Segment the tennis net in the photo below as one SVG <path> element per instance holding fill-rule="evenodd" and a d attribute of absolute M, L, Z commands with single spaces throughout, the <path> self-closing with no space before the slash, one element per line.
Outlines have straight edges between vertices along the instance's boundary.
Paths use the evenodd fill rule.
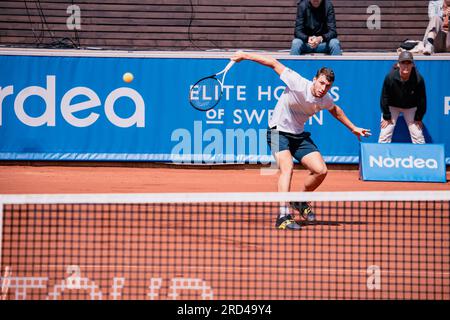
<path fill-rule="evenodd" d="M 76 299 L 225 300 L 382 299 L 425 299 L 450 300 L 450 191 L 421 192 L 345 192 L 285 193 L 132 194 L 26 195 L 0 195 L 0 279 L 2 299 Z M 300 231 L 275 229 L 275 220 L 282 204 L 292 201 L 310 201 L 318 219 L 312 223 L 295 216 L 302 227 Z"/>

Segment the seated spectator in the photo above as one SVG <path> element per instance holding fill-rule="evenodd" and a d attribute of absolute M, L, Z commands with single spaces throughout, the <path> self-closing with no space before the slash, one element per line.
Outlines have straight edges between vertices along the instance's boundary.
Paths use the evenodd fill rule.
<path fill-rule="evenodd" d="M 427 55 L 431 55 L 435 52 L 450 52 L 450 34 L 448 28 L 448 24 L 450 13 L 450 0 L 441 0 L 437 1 L 429 1 L 429 16 L 430 20 L 427 28 L 425 34 L 423 42 L 425 47 L 423 53 Z"/>
<path fill-rule="evenodd" d="M 295 26 L 295 38 L 292 42 L 290 55 L 301 55 L 307 53 L 324 53 L 332 55 L 341 55 L 342 53 L 339 40 L 337 38 L 335 13 L 334 8 L 330 0 L 302 0 L 298 2 L 297 11 L 297 16 Z"/>

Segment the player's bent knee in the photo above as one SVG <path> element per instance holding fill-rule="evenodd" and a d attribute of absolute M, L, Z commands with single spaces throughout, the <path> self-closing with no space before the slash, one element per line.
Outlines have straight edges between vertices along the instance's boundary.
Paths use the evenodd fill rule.
<path fill-rule="evenodd" d="M 327 168 L 328 167 L 324 166 L 318 170 L 315 171 L 314 174 L 319 177 L 321 178 L 325 178 L 328 172 Z"/>

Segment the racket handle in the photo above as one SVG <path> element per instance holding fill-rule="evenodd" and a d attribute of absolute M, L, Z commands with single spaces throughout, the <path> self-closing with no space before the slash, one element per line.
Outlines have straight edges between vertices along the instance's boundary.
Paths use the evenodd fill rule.
<path fill-rule="evenodd" d="M 224 69 L 223 72 L 226 73 L 235 63 L 235 61 L 231 60 Z"/>

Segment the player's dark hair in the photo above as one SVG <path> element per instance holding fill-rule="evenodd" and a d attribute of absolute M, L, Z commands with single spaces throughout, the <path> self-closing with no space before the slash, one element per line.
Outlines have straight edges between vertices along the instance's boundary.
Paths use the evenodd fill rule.
<path fill-rule="evenodd" d="M 334 82 L 335 78 L 335 75 L 333 70 L 329 68 L 325 67 L 322 67 L 322 68 L 318 70 L 316 76 L 314 77 L 318 78 L 321 76 L 319 75 L 324 75 L 329 82 Z"/>

